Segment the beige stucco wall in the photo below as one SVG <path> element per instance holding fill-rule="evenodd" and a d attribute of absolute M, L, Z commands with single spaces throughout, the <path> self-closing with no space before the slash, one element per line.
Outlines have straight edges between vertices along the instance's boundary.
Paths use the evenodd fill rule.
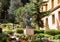
<path fill-rule="evenodd" d="M 49 29 L 57 29 L 55 30 L 59 29 L 57 27 L 57 20 L 60 25 L 60 22 L 58 16 L 58 11 L 60 11 L 60 8 L 56 9 L 58 10 L 53 11 L 50 15 L 45 17 L 42 19 L 44 23 L 44 31 L 46 27 L 45 24 L 46 26 L 46 18 L 48 18 L 48 21 Z M 52 9 L 52 5 L 51 1 L 53 0 L 49 0 L 47 4 L 48 4 L 48 10 L 51 9 Z M 58 5 L 58 0 L 54 0 L 54 8 L 58 6 L 59 5 L 60 5 L 59 3 Z M 53 13 L 55 16 L 55 23 L 53 25 L 52 21 L 52 17 Z M 44 9 L 45 9 L 45 8 L 44 7 Z"/>
<path fill-rule="evenodd" d="M 58 12 L 60 9 L 55 10 L 57 11 L 52 12 L 50 16 L 48 18 L 49 28 L 52 29 L 57 29 L 57 24 L 58 16 Z M 56 15 L 55 16 L 55 23 L 53 25 L 52 20 L 52 14 Z"/>
<path fill-rule="evenodd" d="M 45 26 L 46 25 L 45 22 L 46 22 L 46 18 L 48 18 L 48 21 L 49 29 L 57 29 L 55 30 L 59 29 L 57 27 L 57 21 L 58 21 L 60 25 L 60 22 L 58 16 L 58 11 L 60 11 L 60 8 L 58 9 L 53 12 L 48 16 L 47 16 L 42 19 L 44 22 L 44 24 Z M 55 16 L 55 23 L 53 25 L 52 21 L 52 17 L 53 13 Z M 45 29 L 47 27 L 44 26 L 44 28 Z"/>
<path fill-rule="evenodd" d="M 51 8 L 51 0 L 49 0 L 48 3 L 48 10 L 52 9 Z"/>

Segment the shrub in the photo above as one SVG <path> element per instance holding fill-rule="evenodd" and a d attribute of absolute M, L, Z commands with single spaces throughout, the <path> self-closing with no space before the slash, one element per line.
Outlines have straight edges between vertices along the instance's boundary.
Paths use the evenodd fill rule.
<path fill-rule="evenodd" d="M 37 34 L 44 33 L 44 30 L 34 30 L 34 34 Z"/>
<path fill-rule="evenodd" d="M 56 30 L 56 34 L 57 32 L 56 36 L 57 35 L 60 34 L 60 30 Z"/>
<path fill-rule="evenodd" d="M 42 39 L 38 38 L 37 38 L 32 41 L 33 42 L 43 42 Z"/>
<path fill-rule="evenodd" d="M 0 33 L 0 41 L 4 42 L 8 42 L 7 41 L 6 35 L 2 33 L 1 35 Z"/>
<path fill-rule="evenodd" d="M 2 28 L 0 28 L 0 33 L 2 33 Z"/>
<path fill-rule="evenodd" d="M 40 33 L 41 34 L 35 34 L 35 38 L 40 38 L 40 39 L 44 37 L 44 34 Z"/>
<path fill-rule="evenodd" d="M 39 33 L 41 34 L 35 34 L 34 37 L 37 38 L 45 38 L 43 37 L 48 38 L 52 37 L 53 36 L 46 34 Z"/>
<path fill-rule="evenodd" d="M 2 32 L 7 35 L 8 34 L 13 35 L 14 31 L 4 31 L 6 32 Z"/>
<path fill-rule="evenodd" d="M 60 39 L 60 33 L 59 35 L 55 35 L 54 38 L 55 39 Z"/>
<path fill-rule="evenodd" d="M 35 34 L 34 37 L 34 41 L 38 42 L 40 39 L 44 37 L 44 34 Z"/>
<path fill-rule="evenodd" d="M 3 27 L 6 27 L 6 24 L 4 24 Z"/>
<path fill-rule="evenodd" d="M 7 42 L 7 37 L 3 37 L 2 42 Z"/>
<path fill-rule="evenodd" d="M 16 29 L 16 32 L 20 34 L 24 32 L 23 31 L 22 29 Z"/>
<path fill-rule="evenodd" d="M 44 37 L 49 38 L 51 37 L 51 35 L 45 34 L 44 33 Z"/>
<path fill-rule="evenodd" d="M 45 34 L 54 35 L 52 36 L 59 34 L 60 34 L 60 30 L 45 30 L 44 32 Z"/>

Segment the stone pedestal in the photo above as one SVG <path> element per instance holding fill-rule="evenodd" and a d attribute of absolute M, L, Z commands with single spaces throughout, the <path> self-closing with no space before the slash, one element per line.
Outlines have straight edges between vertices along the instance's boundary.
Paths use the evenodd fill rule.
<path fill-rule="evenodd" d="M 28 29 L 24 29 L 24 34 L 29 35 L 28 39 L 31 40 L 33 40 L 34 36 L 34 29 L 28 28 L 30 29 L 26 28 Z M 30 41 L 29 40 L 29 42 L 30 42 Z"/>
<path fill-rule="evenodd" d="M 30 35 L 30 36 L 34 35 L 34 29 L 30 29 L 26 28 L 28 29 L 24 29 L 24 34 Z"/>

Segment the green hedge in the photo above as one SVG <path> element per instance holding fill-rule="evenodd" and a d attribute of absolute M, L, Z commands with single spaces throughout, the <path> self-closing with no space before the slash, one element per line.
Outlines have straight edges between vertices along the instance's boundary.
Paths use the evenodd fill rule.
<path fill-rule="evenodd" d="M 60 34 L 60 30 L 34 30 L 34 34 L 40 34 L 41 33 L 50 35 L 54 36 Z M 16 32 L 19 33 L 23 33 L 23 30 L 19 29 L 16 29 Z"/>
<path fill-rule="evenodd" d="M 52 36 L 60 34 L 60 30 L 45 30 L 44 32 L 45 34 L 54 35 Z"/>
<path fill-rule="evenodd" d="M 37 38 L 43 38 L 44 36 L 44 34 L 39 34 L 38 33 Z"/>
<path fill-rule="evenodd" d="M 42 33 L 45 34 L 52 35 L 52 36 L 60 34 L 60 30 L 34 30 L 34 34 L 38 34 Z"/>
<path fill-rule="evenodd" d="M 44 33 L 44 30 L 34 30 L 34 34 L 37 34 Z M 19 33 L 23 33 L 23 30 L 19 29 L 16 29 L 16 32 Z"/>
<path fill-rule="evenodd" d="M 44 33 L 44 30 L 34 30 L 34 34 L 37 34 Z"/>
<path fill-rule="evenodd" d="M 60 39 L 60 33 L 59 35 L 55 35 L 54 38 L 55 39 Z"/>
<path fill-rule="evenodd" d="M 50 35 L 54 36 L 60 34 L 60 30 L 34 30 L 34 34 L 40 34 L 41 33 Z M 22 29 L 16 29 L 16 32 L 20 34 L 24 32 L 23 31 Z M 12 31 L 11 30 L 11 32 L 12 32 Z M 10 33 L 10 32 L 9 31 L 9 33 Z"/>
<path fill-rule="evenodd" d="M 20 34 L 24 32 L 23 31 L 22 29 L 16 29 L 16 32 Z"/>
<path fill-rule="evenodd" d="M 31 42 L 43 42 L 42 39 L 36 38 L 38 39 L 35 39 Z"/>
<path fill-rule="evenodd" d="M 41 33 L 39 34 L 35 34 L 34 37 L 39 38 L 45 38 L 43 37 L 47 38 L 52 37 L 51 35 Z"/>

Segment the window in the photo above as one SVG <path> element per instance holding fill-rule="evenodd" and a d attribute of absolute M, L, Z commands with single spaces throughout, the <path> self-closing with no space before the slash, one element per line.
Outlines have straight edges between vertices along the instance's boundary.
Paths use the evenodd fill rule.
<path fill-rule="evenodd" d="M 60 2 L 60 0 L 58 0 L 58 5 Z"/>
<path fill-rule="evenodd" d="M 52 15 L 52 24 L 56 23 L 55 22 L 55 15 Z"/>
<path fill-rule="evenodd" d="M 46 18 L 46 26 L 48 26 L 48 18 Z"/>
<path fill-rule="evenodd" d="M 42 7 L 42 12 L 43 10 L 43 5 Z"/>
<path fill-rule="evenodd" d="M 47 3 L 45 6 L 45 10 L 47 11 Z"/>
<path fill-rule="evenodd" d="M 58 13 L 58 18 L 60 22 L 60 10 Z"/>
<path fill-rule="evenodd" d="M 52 8 L 54 8 L 54 0 L 52 0 Z"/>
<path fill-rule="evenodd" d="M 48 20 L 48 18 L 46 18 L 46 29 L 49 29 Z"/>
<path fill-rule="evenodd" d="M 43 10 L 43 5 L 40 9 L 41 13 Z"/>

